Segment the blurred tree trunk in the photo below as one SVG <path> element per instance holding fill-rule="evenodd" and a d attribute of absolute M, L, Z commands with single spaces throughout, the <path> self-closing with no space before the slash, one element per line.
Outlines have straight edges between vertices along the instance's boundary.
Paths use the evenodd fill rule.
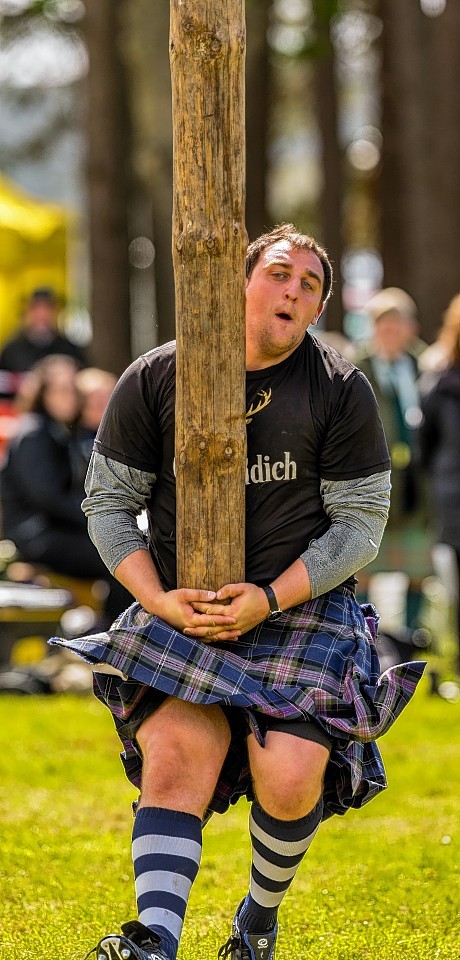
<path fill-rule="evenodd" d="M 133 119 L 133 150 L 135 171 L 150 199 L 150 213 L 152 217 L 155 252 L 155 277 L 157 328 L 152 325 L 152 346 L 173 339 L 175 335 L 175 312 L 174 279 L 171 251 L 172 233 L 172 142 L 171 87 L 168 40 L 169 30 L 170 4 L 164 1 L 156 3 L 153 16 L 151 0 L 131 0 L 124 8 L 124 47 L 131 79 L 131 96 Z"/>
<path fill-rule="evenodd" d="M 246 23 L 247 37 L 246 60 L 246 226 L 249 238 L 253 240 L 266 230 L 269 225 L 266 203 L 266 179 L 269 105 L 270 97 L 270 67 L 267 36 L 270 3 L 265 0 L 246 0 Z"/>
<path fill-rule="evenodd" d="M 383 161 L 381 188 L 381 229 L 385 284 L 404 287 L 418 304 L 422 338 L 432 340 L 447 302 L 459 290 L 460 228 L 460 105 L 457 94 L 460 81 L 460 4 L 449 2 L 444 13 L 436 18 L 425 17 L 418 3 L 401 3 L 397 0 L 379 0 L 382 19 Z"/>
<path fill-rule="evenodd" d="M 427 120 L 431 115 L 432 85 L 428 29 L 432 25 L 422 12 L 419 3 L 402 4 L 396 0 L 381 0 L 381 11 L 383 23 L 382 45 L 383 136 L 382 194 L 382 249 L 385 285 L 403 287 L 413 296 L 419 308 L 423 335 L 425 334 L 432 308 L 433 277 L 427 267 L 427 257 L 431 256 L 429 234 L 433 200 L 431 193 L 432 138 Z"/>
<path fill-rule="evenodd" d="M 431 83 L 435 84 L 435 101 L 426 120 L 432 130 L 433 148 L 436 164 L 433 174 L 430 193 L 432 200 L 431 220 L 425 226 L 428 235 L 427 240 L 430 250 L 427 273 L 432 275 L 434 289 L 430 320 L 433 334 L 450 299 L 460 292 L 460 3 L 456 0 L 449 0 L 442 15 L 429 21 L 432 34 L 433 62 L 434 69 L 427 70 Z"/>
<path fill-rule="evenodd" d="M 92 362 L 119 375 L 131 360 L 127 210 L 129 186 L 128 162 L 129 152 L 129 128 L 125 76 L 119 50 L 119 12 L 123 0 L 86 0 L 85 35 L 89 57 L 87 125 L 89 220 L 91 275 L 91 312 L 93 324 Z"/>
<path fill-rule="evenodd" d="M 331 259 L 334 270 L 334 295 L 328 303 L 326 325 L 328 330 L 341 331 L 343 323 L 341 264 L 343 252 L 343 237 L 342 233 L 344 180 L 341 148 L 338 138 L 338 112 L 335 52 L 330 33 L 331 18 L 337 11 L 337 0 L 313 0 L 313 9 L 316 39 L 314 58 L 312 62 L 315 94 L 316 116 L 322 144 L 322 184 L 320 200 L 320 209 L 322 228 L 319 239 L 324 245 Z"/>
<path fill-rule="evenodd" d="M 152 18 L 150 0 L 131 0 L 124 10 L 124 43 L 131 79 L 134 126 L 134 161 L 136 172 L 150 197 L 155 245 L 155 276 L 157 319 L 157 329 L 152 331 L 152 346 L 175 337 L 175 303 L 173 266 L 171 252 L 172 226 L 172 147 L 171 84 L 168 51 L 169 21 L 169 3 L 159 3 Z M 267 35 L 269 4 L 264 0 L 247 0 L 247 49 L 246 72 L 247 81 L 246 116 L 247 142 L 247 196 L 246 217 L 249 236 L 253 239 L 267 227 L 266 194 L 267 137 L 269 86 L 269 71 Z"/>

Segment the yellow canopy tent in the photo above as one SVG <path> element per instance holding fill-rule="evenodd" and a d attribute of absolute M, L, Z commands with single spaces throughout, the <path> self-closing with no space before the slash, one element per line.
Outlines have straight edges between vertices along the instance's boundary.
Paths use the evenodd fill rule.
<path fill-rule="evenodd" d="M 65 208 L 38 200 L 27 194 L 0 173 L 0 345 L 18 329 L 24 304 L 34 288 L 48 286 L 54 288 L 58 298 L 67 299 L 67 272 L 66 261 L 67 237 L 70 215 Z"/>

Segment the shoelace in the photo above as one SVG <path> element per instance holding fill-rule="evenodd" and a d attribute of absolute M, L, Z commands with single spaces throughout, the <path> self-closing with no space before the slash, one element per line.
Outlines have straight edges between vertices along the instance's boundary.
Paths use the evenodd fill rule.
<path fill-rule="evenodd" d="M 84 960 L 88 960 L 89 957 L 97 952 L 98 945 L 96 945 L 87 953 L 83 959 Z"/>
<path fill-rule="evenodd" d="M 83 959 L 84 960 L 88 960 L 88 959 L 92 954 L 96 953 L 97 947 L 98 946 L 95 946 L 87 953 Z"/>
<path fill-rule="evenodd" d="M 250 956 L 249 951 L 243 945 L 240 937 L 236 937 L 232 935 L 224 945 L 219 949 L 218 954 L 219 960 L 226 960 L 231 954 L 231 953 L 237 949 L 241 949 L 241 960 L 249 960 Z"/>

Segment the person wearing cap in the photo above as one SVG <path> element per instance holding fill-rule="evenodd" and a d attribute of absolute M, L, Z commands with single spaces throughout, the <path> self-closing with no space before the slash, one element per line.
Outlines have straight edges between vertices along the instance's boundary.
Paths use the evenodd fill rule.
<path fill-rule="evenodd" d="M 0 369 L 18 374 L 26 372 L 38 361 L 51 354 L 61 354 L 73 357 L 79 366 L 86 366 L 86 359 L 84 353 L 80 347 L 71 341 L 57 330 L 57 312 L 58 304 L 56 295 L 53 289 L 46 287 L 41 287 L 36 289 L 31 293 L 25 310 L 23 326 L 20 332 L 7 341 L 0 353 Z"/>

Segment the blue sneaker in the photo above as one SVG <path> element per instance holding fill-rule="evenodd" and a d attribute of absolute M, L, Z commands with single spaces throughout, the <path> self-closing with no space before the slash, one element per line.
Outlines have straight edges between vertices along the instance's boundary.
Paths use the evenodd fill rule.
<path fill-rule="evenodd" d="M 278 925 L 273 929 L 263 933 L 247 933 L 241 931 L 239 927 L 239 912 L 244 901 L 242 901 L 235 914 L 232 925 L 232 934 L 226 943 L 219 949 L 218 956 L 219 960 L 255 960 L 275 960 L 275 948 L 278 929 Z"/>
<path fill-rule="evenodd" d="M 161 947 L 161 939 L 155 933 L 138 921 L 131 921 L 122 925 L 123 935 L 117 934 L 111 934 L 101 939 L 95 948 L 88 953 L 85 960 L 92 954 L 96 955 L 97 960 L 171 960 Z"/>

